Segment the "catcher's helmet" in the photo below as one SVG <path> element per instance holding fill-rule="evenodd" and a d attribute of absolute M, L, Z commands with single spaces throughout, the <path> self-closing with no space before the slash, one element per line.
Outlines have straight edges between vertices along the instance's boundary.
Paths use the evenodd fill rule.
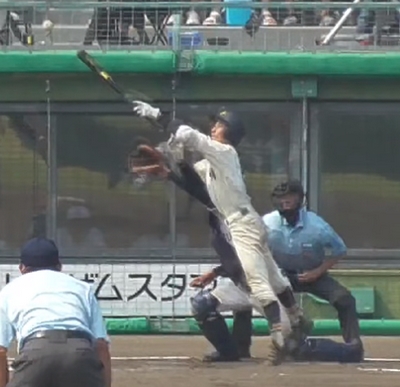
<path fill-rule="evenodd" d="M 304 200 L 305 192 L 304 194 L 304 189 L 300 181 L 298 180 L 292 179 L 294 180 L 289 180 L 281 183 L 276 186 L 275 187 L 272 192 L 272 198 L 279 198 L 285 195 L 290 194 L 296 194 L 298 195 L 301 202 Z"/>
<path fill-rule="evenodd" d="M 225 108 L 221 108 L 218 112 L 214 117 L 214 121 L 220 121 L 227 125 L 226 137 L 232 145 L 236 147 L 241 141 L 245 134 L 245 128 L 243 123 L 241 119 L 237 113 L 232 111 L 226 110 Z"/>

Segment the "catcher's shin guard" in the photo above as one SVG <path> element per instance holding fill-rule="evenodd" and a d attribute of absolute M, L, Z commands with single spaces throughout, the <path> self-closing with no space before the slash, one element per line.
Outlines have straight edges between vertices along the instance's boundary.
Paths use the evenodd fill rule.
<path fill-rule="evenodd" d="M 240 359 L 238 351 L 222 315 L 218 314 L 214 316 L 210 316 L 204 321 L 198 323 L 206 339 L 213 345 L 217 352 L 210 355 L 206 355 L 203 360 L 208 362 L 217 361 L 221 362 L 226 361 L 237 361 Z"/>
<path fill-rule="evenodd" d="M 238 349 L 239 355 L 242 358 L 250 358 L 251 356 L 250 352 L 252 331 L 252 309 L 248 310 L 240 311 L 234 313 L 233 327 L 232 332 L 232 336 L 235 343 Z"/>
<path fill-rule="evenodd" d="M 239 360 L 238 351 L 226 324 L 225 320 L 221 314 L 217 312 L 218 300 L 208 291 L 202 290 L 195 297 L 191 298 L 192 310 L 194 316 L 205 338 L 214 346 L 218 353 L 204 358 L 205 361 L 235 361 Z"/>

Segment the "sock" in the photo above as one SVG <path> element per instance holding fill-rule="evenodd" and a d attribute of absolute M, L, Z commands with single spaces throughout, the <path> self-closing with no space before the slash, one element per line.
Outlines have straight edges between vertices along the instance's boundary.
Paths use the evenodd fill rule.
<path fill-rule="evenodd" d="M 298 305 L 294 297 L 294 294 L 291 288 L 287 287 L 283 292 L 277 295 L 278 298 L 281 303 L 285 309 L 288 315 L 289 320 L 292 326 L 298 324 L 300 319 L 303 315 L 303 311 L 302 310 Z"/>
<path fill-rule="evenodd" d="M 270 330 L 273 326 L 277 325 L 280 325 L 281 323 L 280 309 L 279 305 L 277 301 L 274 301 L 264 307 L 264 314 L 268 321 Z"/>
<path fill-rule="evenodd" d="M 264 308 L 264 313 L 268 321 L 270 332 L 271 338 L 281 349 L 284 345 L 284 339 L 282 331 L 281 319 L 280 314 L 280 309 L 279 305 L 277 301 L 273 301 Z"/>

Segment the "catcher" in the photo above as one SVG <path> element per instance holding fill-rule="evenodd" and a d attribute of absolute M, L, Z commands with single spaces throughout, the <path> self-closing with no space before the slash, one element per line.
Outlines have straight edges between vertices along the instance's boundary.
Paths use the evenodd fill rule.
<path fill-rule="evenodd" d="M 241 274 L 235 273 L 234 279 L 236 284 L 255 308 L 268 319 L 272 339 L 268 359 L 271 365 L 281 364 L 288 350 L 296 348 L 310 328 L 296 302 L 289 284 L 274 262 L 266 244 L 266 230 L 262 223 L 261 219 L 252 206 L 243 181 L 239 160 L 235 149 L 244 135 L 244 128 L 240 119 L 234 112 L 220 111 L 216 118 L 215 124 L 209 137 L 179 122 L 172 122 L 168 129 L 172 134 L 168 143 L 169 149 L 181 151 L 186 148 L 199 151 L 205 158 L 194 165 L 197 182 L 201 178 L 202 185 L 207 193 L 208 199 L 213 199 L 207 205 L 218 222 L 223 221 L 227 226 L 232 242 L 232 248 L 238 259 Z M 206 337 L 217 350 L 212 360 L 234 360 L 238 358 L 237 350 L 223 318 L 219 312 L 220 302 L 216 296 L 209 292 L 201 292 L 191 300 L 193 311 Z M 182 174 L 164 153 L 145 145 L 139 145 L 138 150 L 138 157 L 134 158 L 132 172 L 168 177 L 175 181 L 178 185 L 183 183 L 178 177 Z M 290 321 L 292 332 L 286 347 L 281 328 L 281 319 L 278 299 L 285 308 Z M 142 117 L 160 118 L 161 111 L 143 102 L 136 101 L 135 112 Z M 134 161 L 150 155 L 154 162 L 141 165 Z M 192 194 L 197 185 L 186 182 L 185 190 Z M 232 192 L 228 197 L 225 192 Z M 227 256 L 222 253 L 221 258 Z"/>

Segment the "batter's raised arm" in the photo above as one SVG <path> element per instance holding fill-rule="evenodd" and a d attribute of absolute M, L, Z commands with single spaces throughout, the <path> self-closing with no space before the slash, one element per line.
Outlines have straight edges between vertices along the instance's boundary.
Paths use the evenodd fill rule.
<path fill-rule="evenodd" d="M 194 151 L 198 151 L 207 159 L 212 163 L 217 163 L 221 157 L 225 152 L 233 151 L 234 150 L 232 146 L 227 144 L 222 143 L 214 140 L 210 137 L 187 125 L 180 125 L 171 139 L 169 144 L 176 144 L 181 143 L 184 147 Z"/>
<path fill-rule="evenodd" d="M 236 113 L 220 109 L 214 120 L 214 125 L 211 129 L 211 136 L 206 135 L 179 120 L 170 121 L 166 127 L 165 122 L 172 117 L 170 113 L 161 111 L 161 110 L 141 101 L 134 101 L 135 106 L 133 110 L 138 116 L 155 119 L 159 122 L 162 122 L 167 131 L 171 133 L 170 145 L 180 143 L 186 148 L 200 152 L 208 160 L 215 165 L 219 165 L 219 161 L 227 152 L 236 153 L 234 149 L 244 136 L 245 130 L 244 126 L 240 118 Z"/>
<path fill-rule="evenodd" d="M 159 108 L 154 107 L 147 103 L 140 101 L 133 101 L 134 106 L 133 109 L 134 113 L 140 117 L 145 118 L 145 117 L 150 118 L 155 120 L 162 126 L 166 129 L 172 117 L 171 111 L 163 111 Z"/>

